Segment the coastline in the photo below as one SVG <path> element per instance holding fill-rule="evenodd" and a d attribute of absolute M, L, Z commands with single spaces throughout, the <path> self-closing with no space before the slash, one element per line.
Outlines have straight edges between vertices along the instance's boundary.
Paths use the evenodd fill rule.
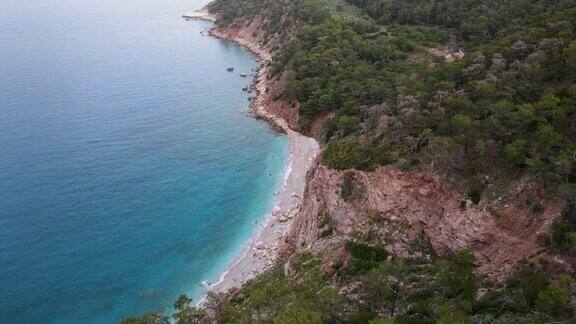
<path fill-rule="evenodd" d="M 245 243 L 231 263 L 220 274 L 216 282 L 208 283 L 206 289 L 217 292 L 226 292 L 230 290 L 239 288 L 259 274 L 274 266 L 282 254 L 285 240 L 288 233 L 291 228 L 293 218 L 300 208 L 306 184 L 306 175 L 313 165 L 319 152 L 319 144 L 315 139 L 303 135 L 291 129 L 286 120 L 274 114 L 267 109 L 264 98 L 268 86 L 267 77 L 267 64 L 271 59 L 271 54 L 256 43 L 240 36 L 231 36 L 224 33 L 213 26 L 209 32 L 210 36 L 234 42 L 257 56 L 260 62 L 260 67 L 256 72 L 251 85 L 255 92 L 255 97 L 251 104 L 250 113 L 254 118 L 263 119 L 269 123 L 271 127 L 288 137 L 289 145 L 289 155 L 283 174 L 283 181 L 276 193 L 275 203 L 265 216 L 250 240 Z M 183 17 L 205 20 L 214 22 L 217 18 L 202 8 L 193 14 L 183 15 Z"/>
<path fill-rule="evenodd" d="M 190 19 L 197 19 L 209 21 L 214 22 L 216 21 L 216 16 L 207 12 L 204 8 L 187 14 L 183 14 L 181 18 Z"/>

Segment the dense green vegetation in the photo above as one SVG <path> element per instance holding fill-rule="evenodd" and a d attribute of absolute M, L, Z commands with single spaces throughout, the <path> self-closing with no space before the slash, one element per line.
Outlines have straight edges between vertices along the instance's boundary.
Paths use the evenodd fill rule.
<path fill-rule="evenodd" d="M 370 169 L 376 165 L 401 161 L 412 167 L 433 161 L 439 170 L 471 175 L 490 172 L 489 166 L 535 173 L 548 183 L 560 185 L 562 194 L 573 196 L 575 191 L 576 173 L 575 147 L 576 123 L 576 47 L 575 36 L 576 10 L 572 1 L 496 1 L 490 6 L 474 1 L 376 1 L 350 1 L 364 9 L 374 20 L 352 19 L 329 15 L 304 25 L 296 39 L 280 52 L 275 61 L 276 71 L 286 71 L 289 80 L 284 99 L 301 101 L 302 126 L 305 130 L 317 115 L 330 111 L 336 112 L 335 117 L 326 124 L 322 135 L 326 142 L 325 163 L 339 169 Z M 453 39 L 468 53 L 463 60 L 447 63 L 425 51 L 431 47 L 437 47 Z"/>
<path fill-rule="evenodd" d="M 542 323 L 570 319 L 573 313 L 569 306 L 569 297 L 576 292 L 573 278 L 561 275 L 550 278 L 543 270 L 542 266 L 526 263 L 519 265 L 516 274 L 502 285 L 494 286 L 475 273 L 473 265 L 474 259 L 470 253 L 462 252 L 448 258 L 415 259 L 397 258 L 387 259 L 380 248 L 367 246 L 357 242 L 348 242 L 347 246 L 352 250 L 352 262 L 350 266 L 343 265 L 334 275 L 321 272 L 321 262 L 307 253 L 300 254 L 292 258 L 290 274 L 285 274 L 281 266 L 262 275 L 239 291 L 217 297 L 212 296 L 205 309 L 200 310 L 191 306 L 186 296 L 181 296 L 175 304 L 176 313 L 172 316 L 179 323 L 208 323 L 212 321 L 220 323 L 421 323 Z M 163 323 L 167 318 L 148 315 L 144 317 L 126 319 L 124 323 Z M 350 271 L 352 264 L 363 264 L 362 271 Z"/>
<path fill-rule="evenodd" d="M 467 54 L 463 60 L 447 63 L 427 52 L 428 47 L 439 46 L 451 38 L 461 40 L 463 31 L 446 29 L 441 26 L 378 25 L 371 21 L 356 25 L 344 19 L 328 18 L 317 24 L 304 26 L 298 37 L 275 62 L 288 72 L 289 82 L 285 95 L 287 100 L 297 100 L 302 103 L 301 114 L 304 129 L 318 115 L 331 110 L 337 114 L 324 128 L 323 138 L 327 143 L 325 163 L 339 169 L 370 169 L 376 165 L 400 161 L 411 167 L 433 162 L 438 170 L 470 175 L 490 172 L 490 166 L 522 172 L 526 171 L 536 174 L 548 183 L 560 185 L 562 193 L 573 195 L 575 182 L 576 88 L 573 83 L 576 73 L 576 44 L 574 40 L 575 9 L 571 8 L 551 14 L 541 14 L 520 20 L 523 25 L 507 26 L 510 31 L 500 30 L 501 36 L 485 35 L 479 45 L 463 43 Z"/>
<path fill-rule="evenodd" d="M 364 9 L 366 13 L 380 24 L 430 25 L 441 26 L 454 29 L 464 40 L 479 43 L 485 43 L 510 28 L 525 28 L 524 24 L 527 18 L 549 11 L 554 12 L 573 6 L 573 2 L 569 0 L 513 0 L 509 1 L 465 0 L 405 0 L 401 1 L 389 0 L 347 0 L 353 4 Z"/>

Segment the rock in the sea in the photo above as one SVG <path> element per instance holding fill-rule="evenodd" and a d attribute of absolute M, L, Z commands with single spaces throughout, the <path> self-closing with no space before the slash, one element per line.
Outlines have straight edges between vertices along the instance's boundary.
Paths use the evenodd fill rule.
<path fill-rule="evenodd" d="M 242 73 L 239 75 L 243 78 L 247 77 L 247 74 L 246 73 Z"/>
<path fill-rule="evenodd" d="M 228 73 L 229 72 L 231 72 L 235 69 L 231 66 L 227 68 Z"/>

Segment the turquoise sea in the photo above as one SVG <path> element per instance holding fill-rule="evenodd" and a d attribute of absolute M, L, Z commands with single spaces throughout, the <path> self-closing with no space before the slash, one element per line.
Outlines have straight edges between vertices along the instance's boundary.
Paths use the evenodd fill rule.
<path fill-rule="evenodd" d="M 180 15 L 201 7 L 201 0 L 0 0 L 0 323 L 113 323 L 125 316 L 170 307 L 179 294 L 186 293 L 197 299 L 202 292 L 201 282 L 214 280 L 256 228 L 254 221 L 262 218 L 273 203 L 273 193 L 280 184 L 288 150 L 286 138 L 276 135 L 266 124 L 247 117 L 248 95 L 240 90 L 250 81 L 238 75 L 258 67 L 255 58 L 234 44 L 200 35 L 211 23 L 183 20 Z M 231 74 L 225 70 L 230 64 L 236 68 Z"/>

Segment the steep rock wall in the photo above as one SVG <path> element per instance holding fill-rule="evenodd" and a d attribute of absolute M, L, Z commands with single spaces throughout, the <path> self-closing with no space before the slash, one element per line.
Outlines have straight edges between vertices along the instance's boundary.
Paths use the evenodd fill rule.
<path fill-rule="evenodd" d="M 494 279 L 499 279 L 510 273 L 517 262 L 524 258 L 544 256 L 545 252 L 537 243 L 538 236 L 548 231 L 553 221 L 559 216 L 563 206 L 560 201 L 545 199 L 541 192 L 529 185 L 526 179 L 514 184 L 506 195 L 495 201 L 481 201 L 479 205 L 462 206 L 467 198 L 455 191 L 438 176 L 421 172 L 403 172 L 387 167 L 382 167 L 372 172 L 353 171 L 354 177 L 365 188 L 361 196 L 351 200 L 344 200 L 341 195 L 341 187 L 344 173 L 320 165 L 311 173 L 301 211 L 295 220 L 290 237 L 293 250 L 300 250 L 325 245 L 319 235 L 319 215 L 326 213 L 330 215 L 336 233 L 345 237 L 356 231 L 365 231 L 371 226 L 388 231 L 393 237 L 387 249 L 394 254 L 405 255 L 410 253 L 410 244 L 423 234 L 438 254 L 444 255 L 465 249 L 471 251 L 476 257 L 478 270 Z M 545 211 L 535 212 L 525 202 L 528 197 L 542 199 Z"/>

